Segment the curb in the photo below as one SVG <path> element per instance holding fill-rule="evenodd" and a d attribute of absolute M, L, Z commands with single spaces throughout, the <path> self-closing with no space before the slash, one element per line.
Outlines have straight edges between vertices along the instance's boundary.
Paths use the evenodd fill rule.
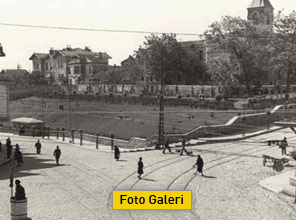
<path fill-rule="evenodd" d="M 205 143 L 200 143 L 203 144 L 207 144 L 220 143 L 232 141 L 237 141 L 246 139 L 258 136 L 265 134 L 272 133 L 286 128 L 282 127 L 279 127 L 281 128 L 277 128 L 270 130 L 268 130 L 260 132 L 253 134 L 246 135 L 241 137 L 230 137 L 226 139 L 213 139 L 201 138 L 201 140 L 205 140 Z"/>
<path fill-rule="evenodd" d="M 218 139 L 220 138 L 214 139 L 201 138 L 198 140 L 202 140 L 202 141 L 195 143 L 197 144 L 190 144 L 185 146 L 190 147 L 198 145 L 211 144 L 227 142 L 233 141 L 237 141 L 246 139 L 258 136 L 265 134 L 272 133 L 286 128 L 282 127 L 278 127 L 280 128 L 276 128 L 268 130 L 264 130 L 260 132 L 253 134 L 246 135 L 241 137 L 230 137 L 226 139 Z M 151 147 L 143 148 L 143 147 L 141 148 L 125 149 L 120 152 L 125 153 L 133 153 L 143 151 L 152 151 L 163 150 L 161 149 L 155 149 L 155 147 Z M 180 148 L 183 146 L 179 145 L 174 145 L 176 146 L 172 146 L 169 148 L 174 149 Z"/>

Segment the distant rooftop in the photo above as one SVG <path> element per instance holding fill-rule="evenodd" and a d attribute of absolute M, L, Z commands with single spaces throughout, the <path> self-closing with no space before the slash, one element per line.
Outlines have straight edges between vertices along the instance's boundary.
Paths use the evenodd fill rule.
<path fill-rule="evenodd" d="M 273 8 L 273 7 L 269 0 L 253 0 L 249 7 L 247 8 L 253 8 L 264 7 L 268 7 Z"/>

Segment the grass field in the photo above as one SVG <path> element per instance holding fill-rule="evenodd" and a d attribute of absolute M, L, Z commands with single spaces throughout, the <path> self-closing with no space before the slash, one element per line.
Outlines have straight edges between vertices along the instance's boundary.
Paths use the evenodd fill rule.
<path fill-rule="evenodd" d="M 98 102 L 76 101 L 71 103 L 71 127 L 77 129 L 82 129 L 88 133 L 94 134 L 99 133 L 104 136 L 108 136 L 114 132 L 115 137 L 128 140 L 132 137 L 139 137 L 146 138 L 158 133 L 158 122 L 159 116 L 158 107 L 138 105 L 116 104 Z M 201 125 L 221 124 L 226 122 L 237 114 L 226 112 L 215 112 L 213 113 L 209 110 L 204 110 L 186 107 L 165 107 L 165 133 L 185 133 Z M 47 125 L 54 129 L 64 127 L 69 130 L 68 115 L 68 105 L 67 100 L 51 99 L 44 99 L 44 117 Z M 31 97 L 11 102 L 10 107 L 11 118 L 24 117 L 34 117 L 42 120 L 41 98 Z M 63 106 L 64 110 L 60 110 L 58 106 Z"/>

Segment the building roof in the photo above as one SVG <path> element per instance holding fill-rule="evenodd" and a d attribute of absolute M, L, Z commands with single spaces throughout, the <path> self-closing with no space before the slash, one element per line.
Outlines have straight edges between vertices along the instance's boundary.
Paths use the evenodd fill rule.
<path fill-rule="evenodd" d="M 19 117 L 21 118 L 17 118 L 10 120 L 13 122 L 19 123 L 34 124 L 39 123 L 43 123 L 43 121 L 33 118 L 23 117 Z"/>
<path fill-rule="evenodd" d="M 136 59 L 130 55 L 130 56 L 121 62 L 122 67 L 123 66 L 135 63 Z"/>
<path fill-rule="evenodd" d="M 112 58 L 106 53 L 102 53 L 100 52 L 98 53 L 94 53 L 86 55 L 84 54 L 78 54 L 71 57 L 72 59 L 77 58 L 81 61 L 79 62 L 88 63 L 101 63 L 103 59 L 108 59 Z M 70 64 L 74 63 L 70 61 L 69 64 Z"/>
<path fill-rule="evenodd" d="M 88 48 L 84 49 L 78 48 L 68 48 L 70 47 L 59 50 L 53 50 L 52 48 L 52 54 L 35 53 L 30 57 L 30 61 L 31 60 L 35 57 L 39 59 L 47 59 L 51 57 L 54 57 L 58 55 L 66 57 L 71 58 L 74 56 L 91 56 L 93 60 L 94 59 L 98 58 L 101 59 L 109 59 L 113 58 L 106 53 L 104 52 L 93 52 Z"/>
<path fill-rule="evenodd" d="M 251 8 L 266 7 L 273 8 L 273 7 L 269 0 L 253 0 L 249 7 L 247 8 Z"/>
<path fill-rule="evenodd" d="M 28 71 L 23 69 L 6 69 L 4 72 L 5 74 L 10 75 L 17 75 L 19 76 L 24 75 L 28 73 Z"/>
<path fill-rule="evenodd" d="M 48 54 L 42 53 L 33 53 L 33 55 L 28 59 L 31 60 L 35 57 L 39 59 L 45 59 L 46 58 Z"/>

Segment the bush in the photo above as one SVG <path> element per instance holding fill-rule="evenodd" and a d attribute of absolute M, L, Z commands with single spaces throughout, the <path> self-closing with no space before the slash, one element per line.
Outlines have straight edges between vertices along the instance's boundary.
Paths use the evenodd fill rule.
<path fill-rule="evenodd" d="M 221 93 L 218 93 L 215 97 L 216 101 L 220 102 L 222 100 L 223 96 Z"/>

